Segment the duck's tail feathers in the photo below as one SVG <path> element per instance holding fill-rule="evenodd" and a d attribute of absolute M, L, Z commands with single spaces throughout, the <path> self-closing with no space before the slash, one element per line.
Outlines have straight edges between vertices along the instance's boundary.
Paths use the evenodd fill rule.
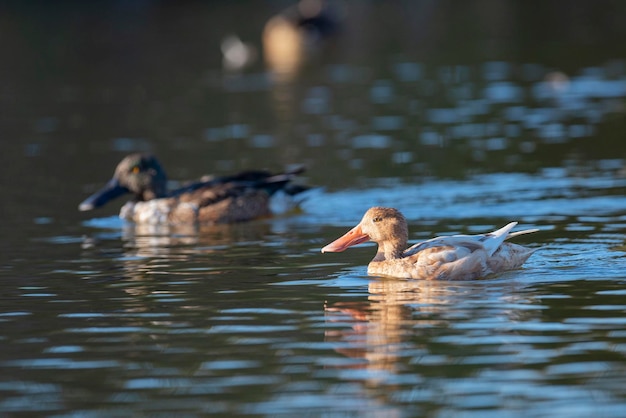
<path fill-rule="evenodd" d="M 532 228 L 534 229 L 530 229 L 509 233 L 509 235 L 505 238 L 507 239 L 522 235 L 533 233 L 540 231 L 540 229 L 536 228 Z"/>
<path fill-rule="evenodd" d="M 486 239 L 484 240 L 483 244 L 489 255 L 492 256 L 493 254 L 509 236 L 510 230 L 516 226 L 518 222 L 512 222 L 497 230 L 485 235 Z"/>
<path fill-rule="evenodd" d="M 285 172 L 271 175 L 259 181 L 257 186 L 266 190 L 271 195 L 279 191 L 282 191 L 289 196 L 293 196 L 311 189 L 311 187 L 298 184 L 292 184 L 291 181 L 298 175 L 304 172 L 307 168 L 303 165 L 298 165 L 286 170 Z"/>
<path fill-rule="evenodd" d="M 490 239 L 486 240 L 484 244 L 490 256 L 501 246 L 504 241 L 517 236 L 533 233 L 540 230 L 536 228 L 513 232 L 509 232 L 519 223 L 515 222 L 511 222 L 503 227 L 487 235 Z M 527 258 L 531 255 L 534 250 L 530 250 L 528 254 Z"/>

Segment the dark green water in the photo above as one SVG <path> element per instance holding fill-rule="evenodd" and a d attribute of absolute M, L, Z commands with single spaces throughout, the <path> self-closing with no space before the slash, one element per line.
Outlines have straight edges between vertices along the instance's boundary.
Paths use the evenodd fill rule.
<path fill-rule="evenodd" d="M 341 2 L 342 30 L 292 73 L 277 75 L 265 66 L 261 34 L 266 21 L 290 2 L 185 2 L 17 3 L 0 5 L 0 182 L 2 223 L 0 250 L 0 416 L 109 417 L 113 416 L 500 417 L 621 417 L 626 412 L 626 202 L 625 191 L 626 5 L 619 2 L 412 1 L 368 2 Z M 309 167 L 303 182 L 322 187 L 312 192 L 300 213 L 221 228 L 144 228 L 122 223 L 117 216 L 122 199 L 97 212 L 79 213 L 76 205 L 108 179 L 120 158 L 132 151 L 154 151 L 174 180 L 251 168 L 278 169 L 297 162 Z M 339 254 L 319 254 L 319 249 L 357 223 L 364 211 L 375 204 L 400 208 L 410 221 L 412 242 L 441 234 L 485 232 L 514 220 L 541 231 L 515 241 L 539 249 L 520 270 L 476 282 L 424 282 L 367 277 L 366 266 L 375 249 L 367 245 Z M 237 73 L 224 70 L 220 42 L 233 33 L 256 48 L 257 58 Z"/>

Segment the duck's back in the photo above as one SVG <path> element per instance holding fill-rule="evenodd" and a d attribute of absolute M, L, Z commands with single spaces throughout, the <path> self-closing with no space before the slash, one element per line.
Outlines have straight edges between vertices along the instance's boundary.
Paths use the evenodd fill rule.
<path fill-rule="evenodd" d="M 437 237 L 414 245 L 405 251 L 402 258 L 370 263 L 368 270 L 371 274 L 380 274 L 401 277 L 431 280 L 472 280 L 508 270 L 519 268 L 530 256 L 535 251 L 513 243 L 504 242 L 515 223 L 511 223 L 503 228 L 490 234 L 476 235 L 460 235 Z M 531 230 L 521 232 L 527 234 Z"/>
<path fill-rule="evenodd" d="M 382 261 L 372 261 L 368 267 L 368 273 L 408 278 L 428 280 L 471 280 L 479 278 L 487 274 L 488 269 L 487 260 L 487 253 L 481 249 L 474 249 L 462 246 L 436 245 L 424 246 L 418 251 L 402 258 Z"/>

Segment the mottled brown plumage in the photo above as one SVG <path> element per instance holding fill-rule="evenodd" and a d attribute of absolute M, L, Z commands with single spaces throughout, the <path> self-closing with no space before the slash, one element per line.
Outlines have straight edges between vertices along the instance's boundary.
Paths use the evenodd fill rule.
<path fill-rule="evenodd" d="M 132 194 L 134 198 L 121 208 L 120 217 L 133 222 L 154 224 L 163 223 L 199 223 L 218 224 L 242 222 L 271 215 L 269 204 L 271 195 L 280 190 L 293 197 L 308 188 L 304 186 L 297 186 L 290 183 L 295 176 L 304 170 L 300 168 L 279 174 L 273 174 L 266 171 L 246 171 L 230 176 L 218 177 L 197 181 L 171 191 L 167 191 L 167 175 L 156 158 L 148 154 L 131 154 L 123 159 L 118 165 L 112 178 L 107 185 L 80 204 L 79 209 L 83 211 L 94 209 L 123 194 Z"/>
<path fill-rule="evenodd" d="M 534 229 L 510 233 L 510 231 L 517 223 L 513 222 L 494 232 L 481 235 L 459 235 L 438 237 L 414 245 L 407 249 L 408 231 L 407 223 L 404 217 L 398 210 L 391 208 L 373 207 L 368 210 L 359 224 L 343 236 L 324 247 L 321 252 L 340 252 L 351 246 L 371 240 L 378 244 L 377 254 L 368 266 L 368 274 L 431 280 L 469 280 L 481 278 L 488 275 L 518 268 L 533 254 L 534 250 L 512 243 L 504 242 L 507 238 L 538 231 Z"/>

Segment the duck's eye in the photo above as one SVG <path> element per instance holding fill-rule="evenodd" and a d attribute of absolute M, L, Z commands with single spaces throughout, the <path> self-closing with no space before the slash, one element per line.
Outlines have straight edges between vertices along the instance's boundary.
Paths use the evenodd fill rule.
<path fill-rule="evenodd" d="M 134 166 L 131 171 L 134 174 L 138 174 L 140 171 L 140 167 L 138 166 Z"/>
<path fill-rule="evenodd" d="M 374 223 L 377 223 L 382 221 L 382 217 L 376 216 L 378 217 L 374 217 L 373 220 Z"/>

